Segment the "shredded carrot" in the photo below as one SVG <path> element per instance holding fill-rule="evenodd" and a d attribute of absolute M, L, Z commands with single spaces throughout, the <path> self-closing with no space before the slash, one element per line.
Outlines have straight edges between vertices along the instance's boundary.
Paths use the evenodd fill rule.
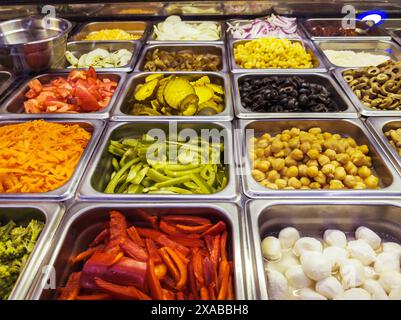
<path fill-rule="evenodd" d="M 19 193 L 24 192 L 28 193 L 45 192 L 51 191 L 60 187 L 68 181 L 73 173 L 91 137 L 90 133 L 78 125 L 72 125 L 48 122 L 41 120 L 36 121 L 7 125 L 0 127 L 0 192 L 15 193 Z"/>

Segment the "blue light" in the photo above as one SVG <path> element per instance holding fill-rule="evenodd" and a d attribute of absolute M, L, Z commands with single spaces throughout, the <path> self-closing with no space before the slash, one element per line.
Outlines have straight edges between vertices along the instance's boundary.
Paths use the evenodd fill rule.
<path fill-rule="evenodd" d="M 371 11 L 367 11 L 360 14 L 358 14 L 357 19 L 363 21 L 373 21 L 375 26 L 382 24 L 388 16 L 388 15 L 386 12 L 378 10 L 369 10 Z"/>

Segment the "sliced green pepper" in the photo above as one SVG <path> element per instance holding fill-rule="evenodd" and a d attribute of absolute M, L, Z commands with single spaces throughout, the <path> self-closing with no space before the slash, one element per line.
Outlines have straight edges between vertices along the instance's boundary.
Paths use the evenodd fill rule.
<path fill-rule="evenodd" d="M 114 193 L 114 191 L 120 181 L 119 182 L 120 179 L 126 172 L 137 160 L 138 159 L 133 159 L 124 165 L 115 175 L 110 181 L 107 186 L 104 192 L 107 193 Z"/>

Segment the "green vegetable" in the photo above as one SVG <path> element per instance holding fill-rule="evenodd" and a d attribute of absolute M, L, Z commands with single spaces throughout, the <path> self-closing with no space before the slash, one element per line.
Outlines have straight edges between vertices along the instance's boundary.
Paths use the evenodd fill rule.
<path fill-rule="evenodd" d="M 5 225 L 0 227 L 0 300 L 4 300 L 8 298 L 20 273 L 34 248 L 38 238 L 45 224 L 36 220 L 31 220 L 27 226 L 18 226 L 12 220 Z"/>
<path fill-rule="evenodd" d="M 112 162 L 114 170 L 104 192 L 111 193 L 140 194 L 138 193 L 161 194 L 210 194 L 224 189 L 227 183 L 226 167 L 221 164 L 216 164 L 216 160 L 221 160 L 224 147 L 221 143 L 210 143 L 200 138 L 187 142 L 169 141 L 163 143 L 147 135 L 143 135 L 140 139 L 125 138 L 120 141 L 111 141 L 108 150 L 113 155 Z M 171 151 L 179 151 L 171 154 L 173 158 L 169 158 Z"/>

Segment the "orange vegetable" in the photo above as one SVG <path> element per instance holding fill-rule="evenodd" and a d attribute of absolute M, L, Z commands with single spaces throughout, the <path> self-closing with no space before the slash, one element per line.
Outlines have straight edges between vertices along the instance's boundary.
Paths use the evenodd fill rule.
<path fill-rule="evenodd" d="M 92 135 L 78 125 L 68 125 L 57 123 L 48 122 L 41 120 L 36 121 L 14 124 L 5 125 L 0 127 L 0 192 L 13 193 L 35 193 L 48 192 L 57 189 L 66 183 L 72 175 Z"/>

